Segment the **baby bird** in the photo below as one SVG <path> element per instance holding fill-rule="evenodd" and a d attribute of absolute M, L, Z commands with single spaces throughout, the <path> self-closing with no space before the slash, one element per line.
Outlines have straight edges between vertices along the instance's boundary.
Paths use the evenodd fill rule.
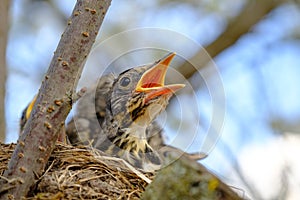
<path fill-rule="evenodd" d="M 159 168 L 161 164 L 161 160 L 156 150 L 164 145 L 161 136 L 161 129 L 154 121 L 157 116 L 165 109 L 172 95 L 178 90 L 184 87 L 184 84 L 179 84 L 165 85 L 164 80 L 169 65 L 175 54 L 171 53 L 163 58 L 152 64 L 129 69 L 116 76 L 111 74 L 101 77 L 98 83 L 94 90 L 90 90 L 87 94 L 80 99 L 77 106 L 77 112 L 71 121 L 67 126 L 67 134 L 72 144 L 87 144 L 92 141 L 92 146 L 105 152 L 110 155 L 116 156 L 124 159 L 133 165 L 146 171 L 151 171 Z"/>

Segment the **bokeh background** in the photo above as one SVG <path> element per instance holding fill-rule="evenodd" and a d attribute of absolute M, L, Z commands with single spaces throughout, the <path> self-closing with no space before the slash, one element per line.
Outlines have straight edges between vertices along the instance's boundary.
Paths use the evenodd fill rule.
<path fill-rule="evenodd" d="M 153 28 L 171 31 L 199 44 L 199 48 L 191 48 L 185 41 L 172 38 L 166 39 L 161 35 L 147 34 L 111 43 L 105 48 L 95 48 L 87 63 L 90 67 L 86 69 L 80 83 L 80 87 L 92 84 L 102 72 L 106 63 L 110 63 L 112 58 L 120 48 L 128 48 L 138 41 L 156 42 L 167 48 L 170 45 L 181 52 L 185 52 L 185 57 L 177 56 L 172 64 L 175 72 L 167 79 L 174 83 L 173 77 L 178 73 L 183 74 L 179 79 L 190 85 L 175 97 L 168 109 L 159 119 L 164 122 L 167 141 L 187 151 L 203 151 L 210 154 L 202 163 L 238 192 L 251 199 L 300 199 L 300 120 L 300 1 L 277 0 L 188 0 L 184 1 L 156 0 L 149 1 L 125 0 L 121 1 L 113 0 L 100 31 L 97 44 L 108 40 L 116 34 L 133 29 Z M 9 5 L 9 19 L 7 49 L 7 77 L 5 89 L 6 143 L 16 142 L 19 130 L 19 121 L 22 111 L 37 92 L 74 5 L 75 0 L 12 0 Z M 110 64 L 110 70 L 118 72 L 126 68 L 157 60 L 167 52 L 163 50 L 155 51 L 146 50 L 127 53 Z M 221 109 L 217 117 L 223 125 L 221 130 L 207 132 L 211 126 L 214 109 Z M 199 69 L 189 67 L 185 60 L 195 60 Z M 215 145 L 208 144 L 209 138 L 218 139 Z M 181 131 L 174 133 L 179 123 L 183 126 Z M 215 92 L 222 95 L 211 98 Z M 212 57 L 213 63 L 208 58 L 207 53 Z M 195 126 L 199 128 L 194 136 Z M 192 139 L 192 145 L 188 145 Z"/>

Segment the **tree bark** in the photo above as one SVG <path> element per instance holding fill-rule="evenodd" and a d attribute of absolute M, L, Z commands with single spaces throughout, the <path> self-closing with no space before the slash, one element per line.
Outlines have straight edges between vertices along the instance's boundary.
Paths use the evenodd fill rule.
<path fill-rule="evenodd" d="M 241 197 L 237 194 L 228 186 L 219 179 L 219 178 L 209 171 L 202 165 L 194 160 L 191 159 L 186 156 L 179 154 L 175 152 L 168 152 L 166 160 L 167 158 L 166 166 L 161 169 L 155 177 L 151 184 L 148 185 L 145 191 L 142 196 L 142 200 L 154 200 L 159 199 L 163 200 L 174 199 L 191 199 L 206 200 L 210 199 L 219 200 L 241 200 L 245 197 Z"/>
<path fill-rule="evenodd" d="M 218 55 L 226 49 L 235 44 L 235 43 L 241 36 L 245 34 L 256 24 L 265 16 L 272 10 L 277 7 L 281 4 L 288 1 L 284 0 L 263 0 L 265 1 L 258 0 L 252 1 L 254 0 L 248 0 L 248 4 L 244 8 L 237 17 L 229 23 L 225 31 L 213 42 L 209 45 L 202 49 L 198 52 L 190 59 L 189 58 L 190 63 L 186 62 L 177 69 L 185 78 L 190 78 L 198 70 L 203 69 L 207 63 L 211 61 L 207 54 L 207 53 L 213 58 Z M 189 64 L 192 63 L 197 63 L 196 67 Z"/>
<path fill-rule="evenodd" d="M 4 143 L 5 139 L 6 128 L 5 111 L 5 100 L 6 70 L 6 54 L 7 36 L 9 28 L 9 21 L 8 23 L 9 15 L 9 10 L 10 0 L 5 0 L 1 2 L 0 7 L 0 142 Z"/>
<path fill-rule="evenodd" d="M 16 148 L 9 163 L 8 168 L 4 174 L 6 183 L 1 182 L 2 187 L 0 191 L 5 191 L 5 193 L 0 194 L 0 198 L 9 199 L 20 199 L 27 194 L 30 188 L 41 175 L 54 147 L 60 131 L 64 125 L 64 122 L 72 106 L 72 99 L 74 91 L 83 68 L 83 66 L 94 42 L 105 15 L 112 0 L 78 0 L 76 4 L 66 29 L 62 36 L 51 62 L 38 94 L 37 99 L 30 117 L 24 128 L 23 134 L 19 138 Z"/>

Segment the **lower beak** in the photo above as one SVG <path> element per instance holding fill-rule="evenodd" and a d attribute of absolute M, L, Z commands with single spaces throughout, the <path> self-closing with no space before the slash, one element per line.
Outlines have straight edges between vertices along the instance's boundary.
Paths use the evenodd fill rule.
<path fill-rule="evenodd" d="M 146 101 L 154 98 L 159 96 L 172 94 L 186 85 L 182 84 L 178 84 L 164 85 L 165 77 L 168 67 L 170 63 L 175 56 L 177 54 L 173 53 L 170 53 L 163 58 L 156 62 L 153 67 L 152 67 L 143 74 L 136 87 L 136 91 L 139 92 L 145 92 L 146 94 Z"/>

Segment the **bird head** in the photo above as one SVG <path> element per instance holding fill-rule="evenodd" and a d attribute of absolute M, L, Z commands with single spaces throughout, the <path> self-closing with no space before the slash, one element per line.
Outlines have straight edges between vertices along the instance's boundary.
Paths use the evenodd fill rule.
<path fill-rule="evenodd" d="M 185 86 L 184 84 L 175 84 L 165 85 L 165 76 L 169 65 L 176 53 L 171 53 L 152 64 L 133 68 L 122 72 L 116 79 L 113 85 L 111 96 L 109 100 L 110 109 L 112 114 L 117 121 L 120 128 L 145 128 L 156 118 L 158 114 L 165 110 L 169 100 L 174 93 Z"/>

